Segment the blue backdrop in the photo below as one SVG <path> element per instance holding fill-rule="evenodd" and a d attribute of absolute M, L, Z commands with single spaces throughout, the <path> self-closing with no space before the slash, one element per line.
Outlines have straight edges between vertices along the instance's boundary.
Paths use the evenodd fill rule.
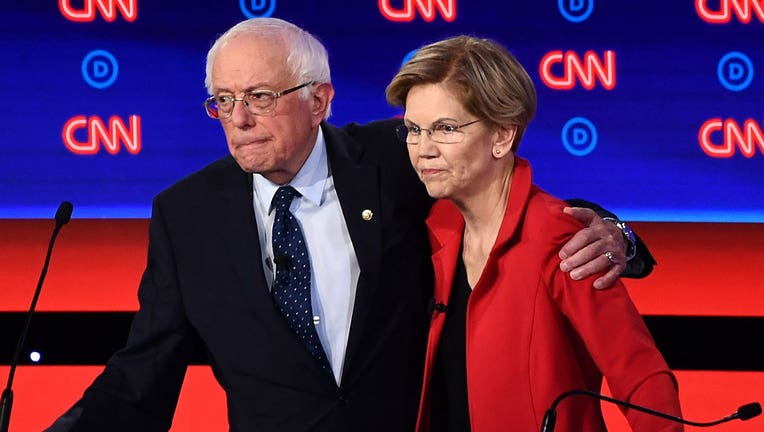
<path fill-rule="evenodd" d="M 215 37 L 235 23 L 250 16 L 273 16 L 289 20 L 316 35 L 328 47 L 336 92 L 331 122 L 340 125 L 400 115 L 384 101 L 384 89 L 406 55 L 423 44 L 461 33 L 493 38 L 508 47 L 528 69 L 539 92 L 539 110 L 518 152 L 532 162 L 537 184 L 560 198 L 582 197 L 602 204 L 628 220 L 764 222 L 764 0 L 647 0 L 639 2 L 579 0 L 512 1 L 480 0 L 380 0 L 352 1 L 244 0 L 165 2 L 141 0 L 29 0 L 0 6 L 1 87 L 6 110 L 0 121 L 0 218 L 49 218 L 62 199 L 75 203 L 75 218 L 149 217 L 152 195 L 227 152 L 221 127 L 203 113 L 205 54 Z"/>

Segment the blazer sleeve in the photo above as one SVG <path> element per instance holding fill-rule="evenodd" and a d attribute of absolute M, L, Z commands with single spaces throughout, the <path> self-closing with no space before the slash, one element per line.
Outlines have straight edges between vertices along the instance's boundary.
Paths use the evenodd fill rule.
<path fill-rule="evenodd" d="M 552 295 L 580 337 L 592 359 L 607 381 L 613 397 L 677 416 L 681 415 L 676 380 L 655 344 L 650 333 L 622 283 L 618 281 L 610 290 L 591 290 L 591 285 L 598 274 L 576 282 L 553 264 L 546 269 L 553 274 L 551 285 Z M 622 410 L 634 431 L 683 431 L 682 425 L 634 410 Z"/>
<path fill-rule="evenodd" d="M 155 198 L 150 222 L 147 266 L 140 282 L 139 293 L 140 307 L 131 324 L 127 344 L 110 359 L 104 370 L 86 390 L 82 398 L 66 413 L 55 422 L 48 431 L 165 431 L 169 430 L 189 359 L 198 345 L 198 337 L 187 322 L 178 285 L 170 238 L 168 236 L 159 201 Z"/>

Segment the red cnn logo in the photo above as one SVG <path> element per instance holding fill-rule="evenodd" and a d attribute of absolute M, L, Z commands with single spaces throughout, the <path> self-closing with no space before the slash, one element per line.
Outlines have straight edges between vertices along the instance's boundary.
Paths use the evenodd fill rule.
<path fill-rule="evenodd" d="M 59 0 L 58 4 L 61 12 L 64 17 L 71 21 L 78 22 L 91 22 L 95 20 L 96 16 L 96 8 L 106 21 L 111 22 L 115 22 L 117 9 L 127 22 L 132 22 L 137 19 L 138 11 L 138 0 L 84 0 L 84 6 L 80 9 L 76 9 L 72 7 L 71 0 Z"/>
<path fill-rule="evenodd" d="M 751 21 L 753 14 L 750 12 L 754 12 L 759 22 L 764 23 L 764 0 L 719 0 L 719 10 L 710 10 L 708 6 L 708 0 L 696 0 L 695 5 L 696 11 L 699 17 L 707 23 L 716 24 L 722 24 L 729 23 L 734 12 L 740 22 L 747 24 Z"/>
<path fill-rule="evenodd" d="M 384 17 L 391 21 L 398 22 L 408 22 L 413 21 L 416 15 L 415 8 L 426 22 L 432 22 L 435 18 L 436 8 L 444 20 L 448 22 L 454 21 L 456 17 L 456 0 L 403 0 L 403 9 L 394 9 L 390 4 L 390 0 L 378 0 L 378 7 Z"/>
<path fill-rule="evenodd" d="M 128 152 L 135 155 L 141 151 L 141 118 L 137 115 L 130 115 L 128 128 L 120 117 L 114 115 L 109 118 L 108 127 L 99 116 L 87 117 L 83 115 L 73 117 L 67 121 L 62 130 L 62 138 L 65 145 L 71 152 L 80 155 L 91 155 L 99 153 L 101 142 L 109 154 L 116 155 L 120 150 L 120 140 Z M 87 141 L 78 141 L 75 137 L 75 132 L 80 129 L 87 130 Z"/>
<path fill-rule="evenodd" d="M 713 118 L 707 121 L 701 126 L 698 136 L 699 143 L 703 151 L 709 156 L 715 158 L 727 158 L 732 157 L 735 153 L 735 147 L 738 147 L 743 155 L 748 158 L 752 158 L 755 154 L 756 146 L 758 146 L 760 152 L 764 155 L 764 134 L 759 124 L 754 119 L 748 119 L 744 121 L 742 129 L 737 122 L 732 119 Z M 722 136 L 722 143 L 718 144 L 712 141 L 712 133 L 721 132 Z"/>
<path fill-rule="evenodd" d="M 573 51 L 564 52 L 560 50 L 548 52 L 542 59 L 539 66 L 539 73 L 542 80 L 549 88 L 560 90 L 569 90 L 573 88 L 577 77 L 581 85 L 588 90 L 593 89 L 597 80 L 607 90 L 612 90 L 616 84 L 616 65 L 615 52 L 611 50 L 604 51 L 604 58 L 600 59 L 594 51 L 587 51 L 582 59 Z M 552 69 L 556 64 L 562 64 L 562 75 L 556 75 Z"/>

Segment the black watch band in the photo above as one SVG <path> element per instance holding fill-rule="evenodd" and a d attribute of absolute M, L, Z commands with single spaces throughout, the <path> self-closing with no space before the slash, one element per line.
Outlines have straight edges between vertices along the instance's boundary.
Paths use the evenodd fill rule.
<path fill-rule="evenodd" d="M 621 230 L 623 236 L 627 246 L 626 249 L 626 260 L 627 262 L 633 259 L 636 255 L 636 237 L 630 227 L 625 223 L 615 218 L 611 217 L 604 217 L 603 219 L 611 222 L 617 227 Z"/>

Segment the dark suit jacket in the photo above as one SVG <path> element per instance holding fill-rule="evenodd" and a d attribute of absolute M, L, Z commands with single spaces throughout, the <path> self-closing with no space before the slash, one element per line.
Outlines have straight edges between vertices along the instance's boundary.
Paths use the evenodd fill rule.
<path fill-rule="evenodd" d="M 76 419 L 71 431 L 154 431 L 169 429 L 188 361 L 196 349 L 204 350 L 227 397 L 229 423 L 231 431 L 413 431 L 418 401 L 428 320 L 427 301 L 432 291 L 432 275 L 424 221 L 431 203 L 410 166 L 404 144 L 396 144 L 392 122 L 379 122 L 365 126 L 351 125 L 341 129 L 323 124 L 331 172 L 361 270 L 358 284 L 341 386 L 335 384 L 293 335 L 274 306 L 264 276 L 252 200 L 251 176 L 244 173 L 231 157 L 225 157 L 158 194 L 153 205 L 147 266 L 139 288 L 140 309 L 134 319 L 126 347 L 115 354 L 69 415 Z M 364 221 L 360 215 L 365 208 L 374 212 L 371 221 Z"/>

